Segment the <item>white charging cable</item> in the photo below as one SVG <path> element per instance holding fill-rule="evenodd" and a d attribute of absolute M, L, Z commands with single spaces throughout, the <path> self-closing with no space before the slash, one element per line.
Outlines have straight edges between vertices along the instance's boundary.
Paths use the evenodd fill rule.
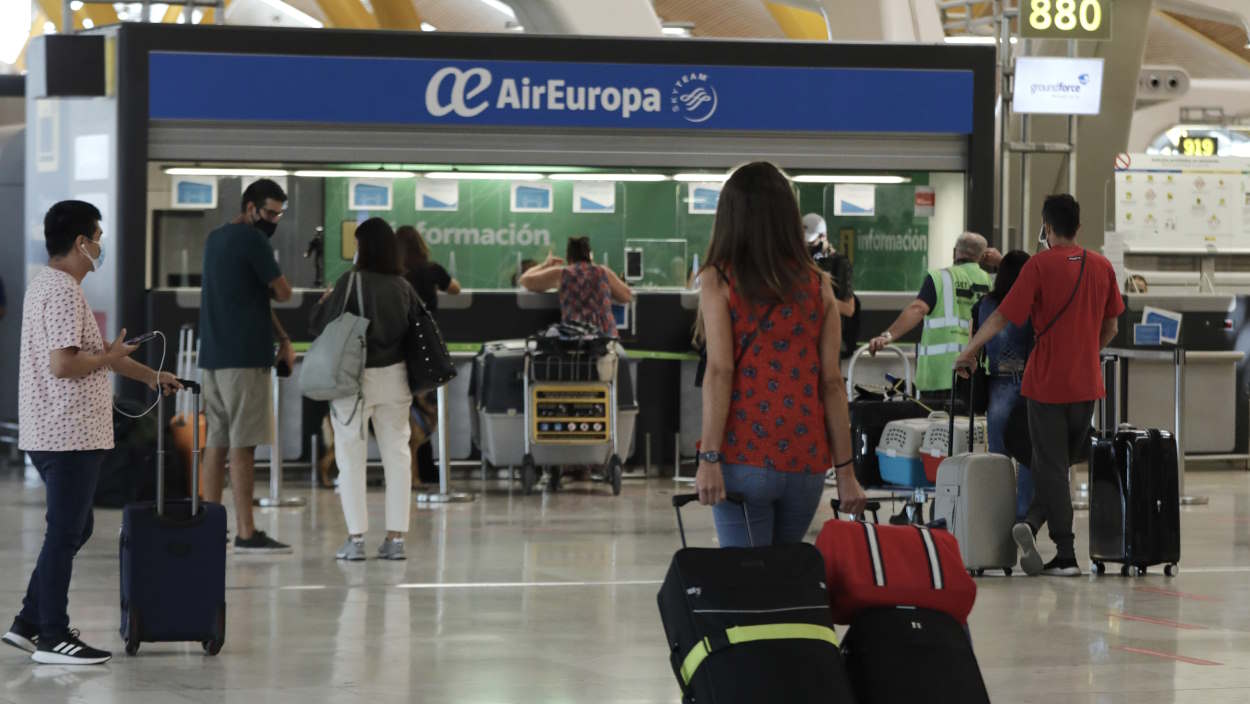
<path fill-rule="evenodd" d="M 153 333 L 161 338 L 162 346 L 162 351 L 156 374 L 156 383 L 157 399 L 142 413 L 138 415 L 132 415 L 121 409 L 114 403 L 113 407 L 116 412 L 126 417 L 133 419 L 142 419 L 151 413 L 160 403 L 163 392 L 160 382 L 160 374 L 164 371 L 163 366 L 166 358 L 167 346 L 166 336 L 158 330 Z"/>

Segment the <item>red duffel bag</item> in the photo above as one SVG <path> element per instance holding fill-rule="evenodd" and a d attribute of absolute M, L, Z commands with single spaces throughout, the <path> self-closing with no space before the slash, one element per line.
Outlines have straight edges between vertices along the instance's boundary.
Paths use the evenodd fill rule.
<path fill-rule="evenodd" d="M 913 525 L 899 526 L 840 520 L 836 518 L 824 524 L 815 545 L 825 560 L 828 591 L 834 623 L 849 625 L 860 612 L 868 608 L 906 606 L 943 611 L 965 624 L 975 601 L 976 585 L 965 570 L 957 542 L 948 531 Z"/>

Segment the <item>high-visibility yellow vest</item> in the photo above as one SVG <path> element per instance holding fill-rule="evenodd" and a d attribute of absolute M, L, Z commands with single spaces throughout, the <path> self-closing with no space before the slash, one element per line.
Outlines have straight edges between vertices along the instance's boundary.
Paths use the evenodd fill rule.
<path fill-rule="evenodd" d="M 976 263 L 962 263 L 947 268 L 933 270 L 928 273 L 934 283 L 936 294 L 935 305 L 925 319 L 920 344 L 917 348 L 917 365 L 916 386 L 921 391 L 948 391 L 951 387 L 954 361 L 970 340 L 972 308 L 990 289 L 991 277 Z"/>

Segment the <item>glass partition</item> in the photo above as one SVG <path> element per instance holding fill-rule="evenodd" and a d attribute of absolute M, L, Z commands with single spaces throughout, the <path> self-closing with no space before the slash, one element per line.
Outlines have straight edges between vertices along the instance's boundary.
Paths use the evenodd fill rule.
<path fill-rule="evenodd" d="M 304 167 L 263 165 L 289 193 L 288 211 L 272 241 L 284 272 L 296 287 L 319 287 L 334 280 L 352 265 L 355 226 L 371 217 L 383 217 L 394 225 L 414 225 L 425 237 L 434 259 L 447 267 L 466 289 L 511 289 L 521 271 L 552 254 L 563 258 L 569 237 L 589 236 L 596 261 L 626 274 L 627 250 L 641 251 L 642 273 L 631 285 L 641 289 L 685 288 L 695 262 L 703 259 L 710 238 L 723 173 L 667 168 L 611 172 L 586 168 L 447 166 L 420 168 L 398 164 L 363 172 L 360 165 Z M 964 223 L 963 174 L 903 172 L 857 176 L 877 183 L 856 182 L 856 176 L 831 170 L 819 174 L 792 172 L 801 212 L 824 215 L 831 243 L 853 259 L 857 291 L 914 291 L 920 286 L 931 257 L 943 257 Z M 151 287 L 198 286 L 203 240 L 212 229 L 236 216 L 243 188 L 257 176 L 235 174 L 244 164 L 211 167 L 153 163 L 149 172 Z M 942 182 L 959 186 L 943 191 Z"/>

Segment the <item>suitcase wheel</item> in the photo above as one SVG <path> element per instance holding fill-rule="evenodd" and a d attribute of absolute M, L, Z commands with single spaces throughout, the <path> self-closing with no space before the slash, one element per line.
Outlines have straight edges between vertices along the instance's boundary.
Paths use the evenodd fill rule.
<path fill-rule="evenodd" d="M 532 455 L 526 455 L 523 459 L 521 470 L 521 474 L 522 490 L 524 495 L 528 495 L 532 494 L 538 479 L 538 471 Z"/>
<path fill-rule="evenodd" d="M 607 477 L 611 485 L 612 491 L 614 496 L 619 496 L 622 490 L 623 465 L 619 456 L 614 454 L 610 459 L 608 465 Z"/>
<path fill-rule="evenodd" d="M 125 653 L 129 656 L 137 655 L 140 649 L 139 630 L 139 624 L 137 610 L 132 606 L 128 611 L 127 626 L 125 640 Z"/>
<path fill-rule="evenodd" d="M 1005 567 L 1003 571 L 1004 571 L 1004 575 L 1007 577 L 1011 577 L 1013 573 L 1013 568 L 1009 567 Z"/>
<path fill-rule="evenodd" d="M 1170 577 L 1176 577 L 1179 573 L 1179 566 L 1173 563 L 1165 565 L 1164 570 L 1165 576 Z"/>
<path fill-rule="evenodd" d="M 1093 561 L 1091 564 L 1091 572 L 1096 575 L 1104 575 L 1106 571 L 1106 567 L 1105 563 L 1097 561 Z"/>
<path fill-rule="evenodd" d="M 214 633 L 212 638 L 202 642 L 202 646 L 207 656 L 216 656 L 220 651 L 224 644 L 225 632 L 225 606 L 223 603 L 219 608 L 215 621 L 214 628 Z"/>

